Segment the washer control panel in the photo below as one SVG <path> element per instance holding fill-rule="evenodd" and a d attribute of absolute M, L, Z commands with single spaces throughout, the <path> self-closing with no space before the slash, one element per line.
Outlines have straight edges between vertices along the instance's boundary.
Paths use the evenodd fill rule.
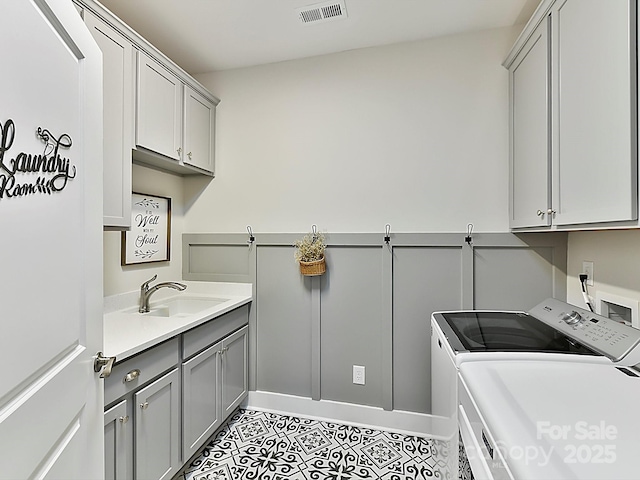
<path fill-rule="evenodd" d="M 557 330 L 615 361 L 620 361 L 634 349 L 640 342 L 640 330 L 567 303 L 554 299 L 547 299 L 532 309 L 529 314 Z"/>

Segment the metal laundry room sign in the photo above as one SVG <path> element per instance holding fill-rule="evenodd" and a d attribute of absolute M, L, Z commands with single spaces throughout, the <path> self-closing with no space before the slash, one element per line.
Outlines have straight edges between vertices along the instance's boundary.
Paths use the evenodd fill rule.
<path fill-rule="evenodd" d="M 25 196 L 37 194 L 52 194 L 62 191 L 76 175 L 76 167 L 72 165 L 69 159 L 60 153 L 64 150 L 68 150 L 72 145 L 72 140 L 70 136 L 64 133 L 56 137 L 49 130 L 38 127 L 35 134 L 44 144 L 42 153 L 30 153 L 22 151 L 13 156 L 10 152 L 16 136 L 16 127 L 12 119 L 8 119 L 4 124 L 0 124 L 0 199 Z"/>

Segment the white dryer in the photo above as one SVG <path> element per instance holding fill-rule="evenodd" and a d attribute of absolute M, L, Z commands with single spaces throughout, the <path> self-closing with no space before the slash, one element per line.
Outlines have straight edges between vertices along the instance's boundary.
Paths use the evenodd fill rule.
<path fill-rule="evenodd" d="M 446 426 L 444 435 L 451 439 L 450 466 L 453 474 L 457 478 L 458 466 L 457 443 L 459 435 L 459 373 L 466 363 L 493 362 L 553 362 L 557 364 L 597 364 L 611 366 L 625 358 L 628 364 L 640 363 L 640 349 L 634 349 L 640 341 L 639 331 L 558 300 L 548 299 L 527 312 L 521 311 L 463 311 L 437 312 L 432 315 L 431 325 L 432 329 L 431 351 L 432 361 L 432 414 L 443 421 Z"/>
<path fill-rule="evenodd" d="M 466 473 L 467 478 L 498 480 L 637 480 L 640 476 L 640 377 L 636 370 L 601 364 L 516 361 L 510 362 L 487 361 L 462 364 L 460 371 L 460 397 L 459 414 L 460 430 L 471 471 Z"/>

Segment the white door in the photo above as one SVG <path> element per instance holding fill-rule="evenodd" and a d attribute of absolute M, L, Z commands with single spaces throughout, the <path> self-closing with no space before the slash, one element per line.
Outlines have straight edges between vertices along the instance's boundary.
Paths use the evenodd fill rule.
<path fill-rule="evenodd" d="M 101 55 L 70 0 L 1 0 L 0 9 L 0 229 L 0 479 L 46 478 L 87 479 L 103 477 L 102 386 L 93 369 L 93 357 L 102 345 L 102 126 Z"/>

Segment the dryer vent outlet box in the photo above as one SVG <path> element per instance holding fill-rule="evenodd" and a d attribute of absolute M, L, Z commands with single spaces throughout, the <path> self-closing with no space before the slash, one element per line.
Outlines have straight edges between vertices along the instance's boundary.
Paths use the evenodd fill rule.
<path fill-rule="evenodd" d="M 323 23 L 336 20 L 347 18 L 347 13 L 345 4 L 343 0 L 339 0 L 337 1 L 327 2 L 303 7 L 296 10 L 298 17 L 302 24 L 306 25 Z"/>
<path fill-rule="evenodd" d="M 614 320 L 620 322 L 630 325 L 636 328 L 640 328 L 640 320 L 639 316 L 640 308 L 640 302 L 634 299 L 624 297 L 606 292 L 598 291 L 596 294 L 596 313 Z"/>

